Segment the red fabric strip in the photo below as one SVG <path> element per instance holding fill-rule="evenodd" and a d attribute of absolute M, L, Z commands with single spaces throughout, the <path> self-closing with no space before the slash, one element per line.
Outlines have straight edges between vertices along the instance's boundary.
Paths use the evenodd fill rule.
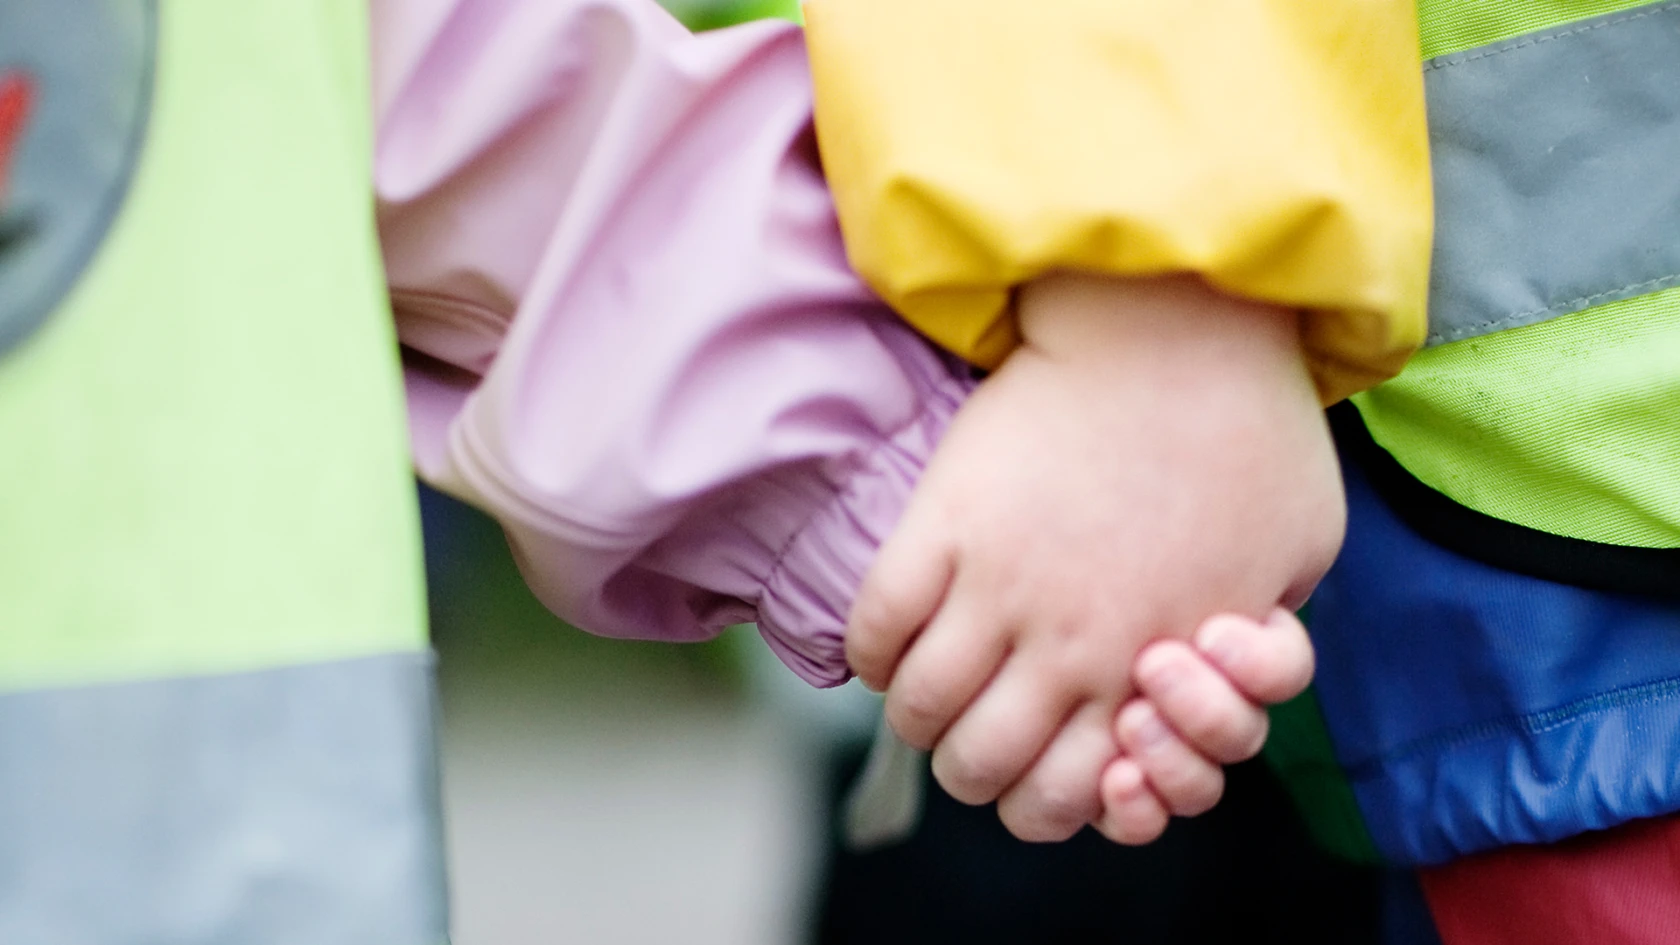
<path fill-rule="evenodd" d="M 1638 821 L 1613 830 L 1588 834 L 1556 845 L 1508 847 L 1420 872 L 1421 885 L 1445 945 L 1672 945 L 1680 940 L 1680 817 Z"/>

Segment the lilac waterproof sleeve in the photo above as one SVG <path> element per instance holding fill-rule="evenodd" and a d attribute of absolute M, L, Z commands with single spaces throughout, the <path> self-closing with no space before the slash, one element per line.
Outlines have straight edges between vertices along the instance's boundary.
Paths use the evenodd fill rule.
<path fill-rule="evenodd" d="M 597 634 L 668 640 L 704 639 L 730 624 L 753 621 L 787 665 L 818 686 L 845 680 L 842 627 L 858 583 L 969 384 L 962 369 L 935 352 L 871 295 L 848 267 L 811 135 L 808 68 L 798 28 L 773 22 L 692 36 L 649 0 L 380 0 L 374 3 L 379 219 L 400 338 L 409 351 L 408 386 L 416 466 L 429 482 L 493 514 L 504 525 L 530 587 L 557 614 Z"/>

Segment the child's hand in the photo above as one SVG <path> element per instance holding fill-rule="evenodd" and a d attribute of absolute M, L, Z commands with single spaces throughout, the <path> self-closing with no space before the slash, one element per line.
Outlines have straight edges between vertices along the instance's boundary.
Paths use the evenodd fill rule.
<path fill-rule="evenodd" d="M 1294 313 L 1223 296 L 1194 279 L 1126 280 L 1055 276 L 1023 289 L 1020 307 L 1024 345 L 976 392 L 947 433 L 897 530 L 879 555 L 855 605 L 847 638 L 848 659 L 866 683 L 887 690 L 887 718 L 910 745 L 934 748 L 934 773 L 954 797 L 980 804 L 1023 786 L 1004 808 L 1005 821 L 1020 835 L 1042 835 L 1081 812 L 1088 821 L 1097 813 L 1096 783 L 1115 753 L 1112 720 L 1133 691 L 1129 671 L 1143 644 L 1158 637 L 1187 637 L 1204 618 L 1220 612 L 1260 615 L 1300 600 L 1328 566 L 1339 543 L 1344 511 L 1333 452 L 1302 358 Z M 1022 781 L 1034 761 L 1049 774 Z"/>
<path fill-rule="evenodd" d="M 1313 651 L 1304 627 L 1289 611 L 1279 608 L 1264 623 L 1228 613 L 1208 619 L 1194 636 L 1194 646 L 1178 640 L 1160 640 L 1143 648 L 1131 674 L 1140 694 L 1122 709 L 1119 718 L 1085 720 L 1084 711 L 1059 734 L 1051 750 L 1040 756 L 1028 773 L 998 799 L 999 816 L 1022 839 L 1045 841 L 1065 840 L 1088 822 L 1117 843 L 1145 843 L 1160 835 L 1171 815 L 1189 816 L 1207 811 L 1219 798 L 1225 782 L 1221 766 L 1252 758 L 1261 748 L 1269 725 L 1265 706 L 1292 698 L 1305 688 L 1313 673 Z"/>
<path fill-rule="evenodd" d="M 1305 628 L 1289 611 L 1279 608 L 1263 623 L 1229 613 L 1209 619 L 1194 636 L 1194 646 L 1175 640 L 1153 643 L 1142 651 L 1132 674 L 1141 696 L 1124 706 L 1114 728 L 1125 755 L 1109 764 L 1101 778 L 1102 815 L 1093 824 L 1116 843 L 1146 843 L 1160 835 L 1172 815 L 1191 816 L 1205 812 L 1217 802 L 1224 786 L 1222 766 L 1253 758 L 1263 745 L 1269 725 L 1265 707 L 1297 696 L 1311 681 L 1314 658 Z"/>

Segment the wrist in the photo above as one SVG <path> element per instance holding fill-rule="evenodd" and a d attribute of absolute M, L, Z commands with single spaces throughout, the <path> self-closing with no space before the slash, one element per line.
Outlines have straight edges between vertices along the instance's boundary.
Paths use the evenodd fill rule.
<path fill-rule="evenodd" d="M 1306 375 L 1306 357 L 1301 343 L 1299 314 L 1294 310 L 1225 294 L 1192 274 L 1133 278 L 1053 272 L 1021 287 L 1017 306 L 1023 347 L 1056 360 L 1130 367 L 1139 363 L 1157 367 L 1173 364 L 1217 367 L 1221 374 L 1242 373 L 1245 366 Z"/>

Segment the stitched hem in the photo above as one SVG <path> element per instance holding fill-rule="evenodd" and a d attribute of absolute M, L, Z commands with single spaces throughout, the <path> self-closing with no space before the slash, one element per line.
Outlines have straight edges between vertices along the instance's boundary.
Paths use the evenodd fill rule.
<path fill-rule="evenodd" d="M 1560 729 L 1572 723 L 1597 717 L 1618 709 L 1658 704 L 1680 696 L 1680 676 L 1653 682 L 1620 688 L 1544 710 L 1466 726 L 1406 743 L 1388 752 L 1349 763 L 1347 768 L 1349 780 L 1368 780 L 1382 776 L 1383 767 L 1428 753 L 1456 748 L 1500 737 L 1516 737 L 1542 734 Z"/>
<path fill-rule="evenodd" d="M 1669 13 L 1680 11 L 1680 2 L 1640 11 L 1584 26 L 1575 26 L 1527 37 L 1519 41 L 1502 46 L 1475 52 L 1447 54 L 1433 59 L 1423 67 L 1423 72 L 1440 71 L 1467 63 L 1496 56 L 1579 34 L 1589 33 L 1628 22 Z"/>
<path fill-rule="evenodd" d="M 1509 314 L 1489 320 L 1455 328 L 1450 331 L 1429 334 L 1425 343 L 1429 345 L 1448 343 L 1485 335 L 1509 328 L 1521 327 L 1564 315 L 1573 314 L 1599 304 L 1657 292 L 1680 285 L 1680 273 L 1672 273 L 1652 279 L 1561 302 L 1544 308 Z"/>

